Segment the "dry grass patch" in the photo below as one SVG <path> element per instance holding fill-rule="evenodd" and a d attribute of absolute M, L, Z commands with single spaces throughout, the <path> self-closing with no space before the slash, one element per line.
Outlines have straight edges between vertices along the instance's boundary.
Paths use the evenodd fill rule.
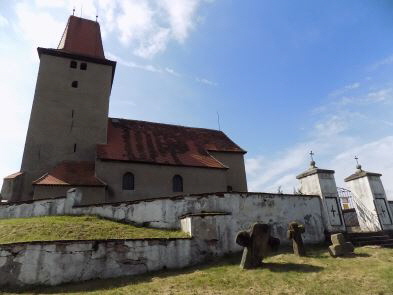
<path fill-rule="evenodd" d="M 103 219 L 93 216 L 53 216 L 49 217 L 22 218 L 18 219 L 0 219 L 0 244 L 20 242 L 41 241 L 66 240 L 88 240 L 111 239 L 128 239 L 151 238 L 174 238 L 189 237 L 185 232 L 174 230 L 163 230 L 133 226 Z"/>

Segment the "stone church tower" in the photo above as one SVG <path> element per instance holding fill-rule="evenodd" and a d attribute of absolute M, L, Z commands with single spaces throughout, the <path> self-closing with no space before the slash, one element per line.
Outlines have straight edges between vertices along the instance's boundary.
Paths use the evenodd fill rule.
<path fill-rule="evenodd" d="M 71 15 L 57 49 L 38 48 L 40 62 L 33 103 L 23 156 L 21 167 L 22 175 L 16 175 L 20 180 L 15 180 L 9 189 L 7 199 L 15 200 L 20 199 L 32 199 L 32 182 L 46 173 L 62 161 L 86 161 L 95 162 L 96 144 L 105 144 L 107 140 L 107 128 L 109 100 L 116 63 L 112 61 L 105 59 L 99 24 L 93 21 L 76 17 Z M 7 195 L 6 191 L 1 195 Z"/>
<path fill-rule="evenodd" d="M 247 191 L 247 186 L 244 162 L 245 151 L 221 131 L 216 130 L 108 117 L 109 99 L 115 71 L 116 63 L 105 58 L 101 37 L 99 23 L 71 15 L 57 49 L 38 48 L 40 63 L 33 103 L 20 172 L 5 177 L 0 198 L 9 202 L 64 197 L 69 189 L 76 188 L 83 194 L 82 203 L 87 204 L 140 200 L 152 198 L 174 196 L 182 194 L 196 194 L 210 192 Z"/>

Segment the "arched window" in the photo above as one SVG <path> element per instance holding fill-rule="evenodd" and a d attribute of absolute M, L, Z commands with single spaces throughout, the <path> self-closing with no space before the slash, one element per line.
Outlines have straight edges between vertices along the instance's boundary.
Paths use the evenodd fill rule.
<path fill-rule="evenodd" d="M 123 190 L 134 190 L 134 175 L 130 172 L 128 172 L 123 175 L 123 179 L 122 186 Z"/>
<path fill-rule="evenodd" d="M 87 70 L 87 64 L 85 63 L 81 63 L 80 65 L 80 69 L 83 70 Z"/>
<path fill-rule="evenodd" d="M 183 180 L 181 176 L 179 175 L 175 175 L 173 178 L 172 182 L 173 186 L 173 192 L 183 192 Z"/>
<path fill-rule="evenodd" d="M 77 68 L 77 62 L 75 61 L 71 61 L 70 63 L 70 67 L 73 68 Z"/>

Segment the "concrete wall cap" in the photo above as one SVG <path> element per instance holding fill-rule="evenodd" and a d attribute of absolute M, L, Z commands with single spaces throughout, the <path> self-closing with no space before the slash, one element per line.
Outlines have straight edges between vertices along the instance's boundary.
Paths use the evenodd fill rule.
<path fill-rule="evenodd" d="M 316 174 L 320 174 L 325 173 L 330 174 L 334 174 L 335 172 L 334 170 L 330 170 L 317 168 L 311 168 L 296 176 L 297 179 L 302 179 L 302 178 Z"/>
<path fill-rule="evenodd" d="M 383 175 L 378 173 L 369 172 L 362 170 L 360 170 L 344 179 L 345 182 L 347 182 L 360 178 L 368 176 L 375 176 L 379 177 Z"/>

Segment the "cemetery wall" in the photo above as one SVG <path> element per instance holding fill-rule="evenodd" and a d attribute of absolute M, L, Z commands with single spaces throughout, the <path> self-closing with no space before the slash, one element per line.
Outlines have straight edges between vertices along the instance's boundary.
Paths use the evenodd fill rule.
<path fill-rule="evenodd" d="M 135 275 L 163 269 L 172 269 L 181 268 L 201 262 L 205 259 L 205 254 L 198 247 L 194 240 L 190 238 L 182 239 L 157 239 L 123 240 L 77 241 L 64 241 L 21 243 L 0 245 L 0 286 L 15 287 L 29 285 L 56 285 L 69 282 L 78 282 L 93 279 L 99 279 Z"/>
<path fill-rule="evenodd" d="M 80 191 L 76 189 L 68 191 L 67 198 L 60 198 L 56 200 L 42 200 L 31 202 L 0 205 L 0 218 L 13 218 L 52 215 L 96 215 L 113 220 L 157 228 L 181 229 L 180 217 L 189 214 L 222 212 L 231 214 L 231 226 L 227 229 L 235 232 L 246 229 L 256 222 L 270 223 L 273 227 L 273 234 L 282 240 L 286 242 L 286 232 L 288 225 L 291 221 L 297 221 L 305 225 L 306 231 L 304 238 L 307 243 L 317 243 L 323 241 L 325 225 L 322 218 L 321 209 L 321 202 L 319 196 L 258 193 L 241 193 L 237 192 L 225 193 L 211 193 L 163 198 L 139 201 L 105 204 L 88 205 L 78 206 L 82 197 Z"/>

